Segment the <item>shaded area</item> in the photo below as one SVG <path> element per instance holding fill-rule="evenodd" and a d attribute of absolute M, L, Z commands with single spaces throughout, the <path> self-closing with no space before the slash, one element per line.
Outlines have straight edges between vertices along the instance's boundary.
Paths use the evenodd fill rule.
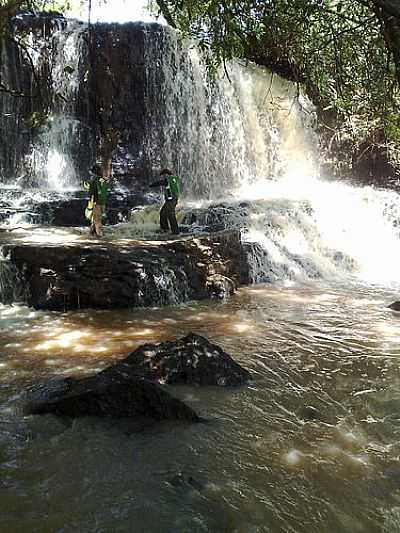
<path fill-rule="evenodd" d="M 181 401 L 171 396 L 159 386 L 138 377 L 131 376 L 127 377 L 124 373 L 122 364 L 118 364 L 95 376 L 81 379 L 69 378 L 28 394 L 24 412 L 28 415 L 41 415 L 50 413 L 61 416 L 74 417 L 90 416 L 122 418 L 151 418 L 155 420 L 171 419 L 194 422 L 201 421 L 195 412 Z"/>

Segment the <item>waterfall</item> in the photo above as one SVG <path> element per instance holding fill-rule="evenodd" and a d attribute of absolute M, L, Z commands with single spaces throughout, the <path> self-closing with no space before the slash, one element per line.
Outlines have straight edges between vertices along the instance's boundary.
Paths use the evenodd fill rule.
<path fill-rule="evenodd" d="M 183 187 L 182 220 L 187 231 L 204 228 L 241 227 L 248 255 L 250 282 L 358 276 L 370 280 L 396 280 L 396 263 L 400 254 L 398 237 L 399 199 L 397 194 L 333 181 L 319 172 L 320 158 L 313 106 L 295 85 L 260 67 L 233 61 L 213 77 L 207 71 L 205 59 L 194 44 L 185 40 L 170 28 L 153 23 L 99 24 L 93 26 L 95 62 L 90 64 L 86 24 L 75 21 L 21 17 L 14 29 L 29 37 L 31 56 L 39 82 L 34 79 L 25 54 L 9 43 L 1 44 L 2 78 L 16 90 L 25 91 L 38 85 L 47 98 L 46 118 L 40 121 L 42 109 L 33 99 L 16 98 L 9 95 L 0 95 L 0 125 L 5 141 L 0 149 L 0 169 L 2 180 L 9 188 L 34 184 L 38 190 L 64 191 L 79 186 L 96 154 L 96 135 L 103 128 L 119 130 L 120 139 L 113 158 L 113 168 L 129 171 L 130 178 L 124 181 L 125 190 L 148 192 L 148 183 L 166 166 L 179 173 Z M 125 235 L 141 233 L 148 212 L 154 229 L 157 214 L 152 209 L 135 213 L 132 224 L 116 229 Z M 39 118 L 35 127 L 27 125 L 32 118 Z"/>
<path fill-rule="evenodd" d="M 227 65 L 229 80 L 223 71 L 214 79 L 209 79 L 202 57 L 195 47 L 182 43 L 174 32 L 168 30 L 151 36 L 146 45 L 150 98 L 152 102 L 150 150 L 159 155 L 157 161 L 160 166 L 171 165 L 181 175 L 187 199 L 195 200 L 198 208 L 185 212 L 185 221 L 196 220 L 198 226 L 205 228 L 242 228 L 249 261 L 249 280 L 255 282 L 317 278 L 348 278 L 352 276 L 372 281 L 396 281 L 400 252 L 398 227 L 400 203 L 397 193 L 366 187 L 355 187 L 320 175 L 319 164 L 321 156 L 315 131 L 315 115 L 311 104 L 292 83 L 283 80 L 265 69 L 235 61 Z M 141 214 L 135 214 L 134 225 L 138 225 Z M 150 210 L 145 223 L 155 217 Z"/>
<path fill-rule="evenodd" d="M 160 167 L 171 166 L 182 176 L 184 189 L 188 198 L 213 200 L 225 198 L 236 190 L 260 179 L 277 179 L 284 171 L 292 135 L 305 136 L 302 122 L 310 121 L 312 110 L 310 105 L 304 98 L 296 99 L 297 90 L 294 85 L 279 78 L 265 69 L 233 62 L 228 66 L 229 80 L 223 71 L 213 79 L 208 75 L 204 59 L 193 44 L 182 42 L 174 31 L 162 28 L 158 33 L 147 35 L 145 51 L 149 107 L 149 151 L 155 164 Z M 288 119 L 295 130 L 290 130 L 286 124 Z M 307 157 L 302 156 L 302 164 L 306 163 Z M 301 102 L 305 107 L 300 110 Z"/>
<path fill-rule="evenodd" d="M 16 94 L 3 93 L 0 102 L 0 127 L 5 141 L 0 151 L 1 181 L 22 188 L 32 187 L 57 191 L 76 188 L 79 184 L 79 171 L 83 165 L 87 167 L 93 142 L 88 122 L 88 101 L 85 80 L 87 73 L 87 29 L 84 24 L 59 18 L 24 16 L 16 17 L 13 27 L 13 38 L 24 43 L 20 48 L 12 40 L 4 38 L 2 42 L 1 78 L 5 86 Z"/>

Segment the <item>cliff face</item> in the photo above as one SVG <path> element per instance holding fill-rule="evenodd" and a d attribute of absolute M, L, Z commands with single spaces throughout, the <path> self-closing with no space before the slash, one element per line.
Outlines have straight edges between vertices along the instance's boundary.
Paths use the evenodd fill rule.
<path fill-rule="evenodd" d="M 0 79 L 4 90 L 0 97 L 0 129 L 2 141 L 0 148 L 0 175 L 3 182 L 14 184 L 21 179 L 23 185 L 38 185 L 57 189 L 55 181 L 60 181 L 59 185 L 75 185 L 80 169 L 87 164 L 93 153 L 93 135 L 91 131 L 90 111 L 88 107 L 88 90 L 84 80 L 87 61 L 87 52 L 85 58 L 85 31 L 83 25 L 57 17 L 23 15 L 16 18 L 9 30 L 9 35 L 0 42 L 1 58 Z"/>
<path fill-rule="evenodd" d="M 150 150 L 159 150 L 160 143 L 149 141 L 148 127 L 152 120 L 152 108 L 157 105 L 159 87 L 156 75 L 151 81 L 157 85 L 149 90 L 149 62 L 157 66 L 157 59 L 146 57 L 145 42 L 152 39 L 162 43 L 169 30 L 156 24 L 133 23 L 124 25 L 96 24 L 89 30 L 86 24 L 55 17 L 22 15 L 14 20 L 9 36 L 0 42 L 0 78 L 2 90 L 0 97 L 0 180 L 13 185 L 19 179 L 24 184 L 54 188 L 76 186 L 94 160 L 106 149 L 104 140 L 113 132 L 118 132 L 119 139 L 114 164 L 134 176 L 147 178 L 156 162 L 164 158 L 161 152 L 154 158 Z M 158 124 L 160 131 L 164 125 Z M 132 177 L 127 183 L 132 185 Z M 157 49 L 162 53 L 161 45 Z"/>

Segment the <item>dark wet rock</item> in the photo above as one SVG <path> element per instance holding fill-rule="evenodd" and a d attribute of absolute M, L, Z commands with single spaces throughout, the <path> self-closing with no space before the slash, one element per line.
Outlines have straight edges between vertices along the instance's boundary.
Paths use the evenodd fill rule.
<path fill-rule="evenodd" d="M 240 232 L 236 231 L 227 231 L 194 238 L 183 236 L 165 241 L 125 241 L 121 242 L 91 241 L 52 245 L 23 242 L 10 242 L 11 237 L 4 236 L 5 242 L 1 247 L 3 256 L 7 258 L 3 266 L 9 266 L 13 274 L 13 280 L 17 279 L 25 302 L 34 308 L 59 310 L 89 308 L 138 307 L 160 305 L 171 305 L 194 299 L 207 299 L 217 291 L 225 296 L 231 293 L 240 284 L 241 254 Z M 215 276 L 220 276 L 226 281 L 217 288 Z M 13 303 L 5 299 L 8 293 L 0 293 L 3 303 Z"/>
<path fill-rule="evenodd" d="M 48 192 L 44 194 L 38 190 L 31 190 L 23 197 L 20 190 L 10 190 L 0 201 L 0 224 L 5 223 L 17 215 L 20 222 L 63 227 L 89 226 L 84 214 L 88 199 L 88 194 L 84 191 L 57 193 Z M 154 201 L 154 195 L 128 191 L 115 191 L 111 190 L 108 197 L 104 223 L 108 226 L 128 221 L 134 207 L 147 205 Z"/>
<path fill-rule="evenodd" d="M 375 498 L 389 500 L 400 488 L 400 465 L 394 464 L 384 469 L 382 474 L 378 477 L 369 481 L 367 485 L 368 493 Z"/>
<path fill-rule="evenodd" d="M 206 484 L 200 481 L 191 475 L 183 472 L 178 472 L 178 473 L 170 477 L 167 481 L 168 484 L 177 489 L 191 490 L 195 490 L 199 492 L 203 491 L 206 487 Z"/>
<path fill-rule="evenodd" d="M 330 422 L 334 422 L 335 418 L 332 413 L 327 417 L 325 413 L 323 413 L 318 409 L 312 405 L 305 405 L 298 411 L 298 416 L 304 420 L 324 422 L 325 423 Z"/>
<path fill-rule="evenodd" d="M 167 419 L 196 422 L 201 420 L 193 410 L 181 401 L 171 396 L 159 386 L 139 377 L 127 376 L 122 372 L 123 367 L 117 364 L 94 376 L 82 379 L 68 378 L 42 387 L 37 390 L 28 393 L 24 409 L 26 415 L 39 415 L 50 414 L 75 418 L 85 416 L 124 418 L 149 418 L 157 421 Z"/>
<path fill-rule="evenodd" d="M 302 407 L 299 412 L 299 416 L 305 420 L 312 421 L 324 421 L 325 419 L 321 412 L 316 408 L 310 405 L 307 405 Z"/>
<path fill-rule="evenodd" d="M 84 194 L 82 198 L 67 198 L 63 200 L 52 200 L 39 204 L 35 207 L 38 217 L 37 221 L 41 224 L 50 224 L 54 226 L 66 227 L 87 226 L 88 224 L 85 218 L 84 213 L 87 203 L 87 194 Z M 147 205 L 150 199 L 143 194 L 134 194 L 128 191 L 125 193 L 115 193 L 111 191 L 108 198 L 104 223 L 111 225 L 128 221 L 133 208 L 142 205 Z"/>
<path fill-rule="evenodd" d="M 202 336 L 191 333 L 176 341 L 170 341 L 158 344 L 146 344 L 138 348 L 120 363 L 127 375 L 139 375 L 147 379 L 170 384 L 185 384 L 231 386 L 235 386 L 243 384 L 251 378 L 250 373 L 236 362 L 218 346 L 212 343 Z"/>
<path fill-rule="evenodd" d="M 388 309 L 389 308 L 395 311 L 400 311 L 400 301 L 395 301 L 395 302 L 389 305 L 388 304 Z"/>
<path fill-rule="evenodd" d="M 389 480 L 398 487 L 400 488 L 400 464 L 396 464 L 396 465 L 389 466 L 389 467 L 385 469 L 383 473 L 385 478 Z"/>
<path fill-rule="evenodd" d="M 378 478 L 370 481 L 367 485 L 367 491 L 370 496 L 374 498 L 387 500 L 391 497 L 393 490 L 385 479 Z"/>
<path fill-rule="evenodd" d="M 218 274 L 214 274 L 216 275 L 209 276 L 206 284 L 208 293 L 211 299 L 225 299 L 233 294 L 236 290 L 236 286 L 233 280 L 225 276 Z"/>

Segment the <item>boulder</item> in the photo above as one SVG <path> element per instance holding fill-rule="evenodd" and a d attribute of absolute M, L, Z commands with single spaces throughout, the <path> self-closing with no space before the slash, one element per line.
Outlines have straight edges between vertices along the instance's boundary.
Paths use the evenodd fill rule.
<path fill-rule="evenodd" d="M 184 384 L 230 386 L 235 386 L 243 384 L 251 378 L 250 373 L 236 362 L 218 346 L 212 343 L 202 336 L 191 333 L 176 341 L 170 341 L 158 344 L 146 344 L 140 347 L 119 363 L 125 375 L 131 375 L 140 376 L 149 380 L 170 384 Z M 107 373 L 108 369 L 102 371 Z"/>
<path fill-rule="evenodd" d="M 131 418 L 159 420 L 170 419 L 191 422 L 197 422 L 201 420 L 193 410 L 181 401 L 173 397 L 159 386 L 140 377 L 126 376 L 120 372 L 122 367 L 118 365 L 108 368 L 108 372 L 81 379 L 69 378 L 48 384 L 28 393 L 23 412 L 28 415 L 36 415 L 51 414 L 75 418 L 85 416 L 124 418 Z"/>
<path fill-rule="evenodd" d="M 400 301 L 395 301 L 395 302 L 389 305 L 388 308 L 389 308 L 395 311 L 400 311 Z"/>

